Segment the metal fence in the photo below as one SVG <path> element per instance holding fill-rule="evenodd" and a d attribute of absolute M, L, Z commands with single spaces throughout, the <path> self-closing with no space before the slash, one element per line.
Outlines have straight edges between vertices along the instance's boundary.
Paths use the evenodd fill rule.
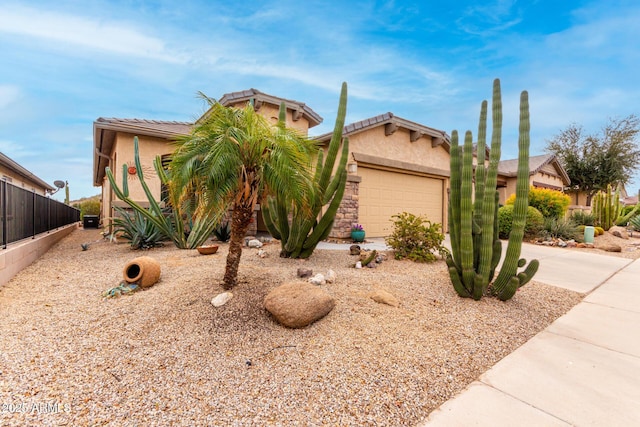
<path fill-rule="evenodd" d="M 4 250 L 9 243 L 28 238 L 33 238 L 37 235 L 76 222 L 80 221 L 80 211 L 63 203 L 13 185 L 3 180 L 0 183 L 0 217 L 1 223 L 0 240 Z"/>

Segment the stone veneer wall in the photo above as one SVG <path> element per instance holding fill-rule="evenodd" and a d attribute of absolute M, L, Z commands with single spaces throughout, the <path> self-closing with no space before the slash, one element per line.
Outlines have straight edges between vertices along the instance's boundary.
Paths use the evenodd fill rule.
<path fill-rule="evenodd" d="M 359 215 L 359 189 L 360 177 L 349 175 L 347 180 L 343 199 L 337 211 L 333 227 L 329 237 L 334 238 L 350 238 L 351 228 L 352 224 L 357 223 Z"/>

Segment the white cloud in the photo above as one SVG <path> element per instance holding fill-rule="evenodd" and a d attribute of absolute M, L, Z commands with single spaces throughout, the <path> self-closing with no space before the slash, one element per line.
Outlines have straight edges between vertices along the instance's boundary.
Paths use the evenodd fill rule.
<path fill-rule="evenodd" d="M 158 38 L 146 35 L 129 25 L 124 23 L 103 21 L 93 18 L 47 11 L 31 8 L 0 6 L 0 32 L 35 38 L 53 43 L 62 42 L 84 47 L 122 55 L 148 58 L 171 62 L 183 62 L 184 58 L 167 50 L 164 42 Z"/>
<path fill-rule="evenodd" d="M 9 85 L 0 85 L 0 109 L 5 108 L 12 104 L 20 98 L 21 94 L 20 90 L 17 86 Z"/>

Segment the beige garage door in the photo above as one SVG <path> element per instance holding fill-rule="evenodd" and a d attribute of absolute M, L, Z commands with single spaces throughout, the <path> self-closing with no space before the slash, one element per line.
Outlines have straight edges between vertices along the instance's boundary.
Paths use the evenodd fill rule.
<path fill-rule="evenodd" d="M 418 215 L 424 215 L 432 222 L 442 223 L 443 213 L 443 180 L 439 179 L 362 167 L 358 167 L 358 174 L 362 179 L 359 186 L 359 218 L 365 229 L 367 237 L 382 237 L 390 235 L 392 231 L 391 216 L 403 212 L 408 212 Z"/>

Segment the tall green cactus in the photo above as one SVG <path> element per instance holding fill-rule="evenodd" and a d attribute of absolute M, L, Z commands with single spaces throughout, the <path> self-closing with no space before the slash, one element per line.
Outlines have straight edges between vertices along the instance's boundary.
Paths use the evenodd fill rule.
<path fill-rule="evenodd" d="M 473 171 L 473 140 L 471 132 L 467 130 L 462 150 L 459 144 L 457 131 L 452 131 L 451 146 L 451 190 L 449 208 L 449 226 L 452 250 L 446 261 L 454 288 L 459 295 L 479 300 L 488 290 L 503 301 L 511 298 L 519 287 L 528 282 L 539 268 L 538 260 L 532 260 L 523 272 L 518 273 L 517 269 L 525 265 L 527 261 L 519 258 L 524 230 L 528 200 L 529 174 L 529 109 L 527 91 L 522 92 L 520 102 L 519 155 L 516 196 L 513 225 L 504 262 L 496 280 L 489 289 L 501 256 L 502 244 L 498 238 L 497 215 L 498 202 L 497 181 L 497 169 L 501 153 L 502 109 L 500 83 L 496 78 L 493 87 L 492 112 L 492 136 L 489 165 L 485 166 L 487 111 L 487 101 L 482 102 L 479 125 L 477 153 L 478 160 L 474 180 Z"/>
<path fill-rule="evenodd" d="M 192 249 L 198 247 L 210 236 L 224 212 L 204 211 L 198 215 L 194 215 L 187 205 L 180 203 L 180 196 L 169 186 L 170 196 L 171 214 L 167 215 L 153 195 L 145 181 L 139 156 L 139 144 L 137 135 L 134 139 L 134 161 L 136 172 L 149 203 L 149 209 L 144 208 L 130 197 L 128 185 L 128 165 L 123 163 L 123 174 L 122 189 L 118 186 L 110 168 L 106 167 L 106 174 L 113 190 L 117 197 L 150 221 L 180 249 Z M 163 184 L 169 184 L 169 176 L 162 166 L 162 160 L 158 155 L 154 161 L 155 170 Z M 185 233 L 184 217 L 191 221 L 192 225 L 189 233 Z"/>
<path fill-rule="evenodd" d="M 317 161 L 313 178 L 309 206 L 295 206 L 289 201 L 282 198 L 270 197 L 261 206 L 263 216 L 267 229 L 275 238 L 280 240 L 282 249 L 281 256 L 295 258 L 308 258 L 313 252 L 318 243 L 326 238 L 331 231 L 338 208 L 343 198 L 347 175 L 346 166 L 348 158 L 348 138 L 341 138 L 345 120 L 347 101 L 347 84 L 343 82 L 335 125 L 325 160 L 323 150 L 319 148 Z M 279 125 L 284 127 L 284 105 L 281 105 Z M 342 149 L 340 159 L 336 169 L 336 159 L 342 145 Z"/>
<path fill-rule="evenodd" d="M 597 225 L 601 226 L 604 230 L 608 230 L 615 225 L 626 225 L 629 220 L 640 211 L 640 200 L 636 206 L 624 216 L 622 213 L 624 207 L 620 200 L 620 191 L 619 187 L 613 194 L 611 185 L 608 185 L 606 191 L 601 191 L 595 194 L 592 201 L 594 218 Z"/>

